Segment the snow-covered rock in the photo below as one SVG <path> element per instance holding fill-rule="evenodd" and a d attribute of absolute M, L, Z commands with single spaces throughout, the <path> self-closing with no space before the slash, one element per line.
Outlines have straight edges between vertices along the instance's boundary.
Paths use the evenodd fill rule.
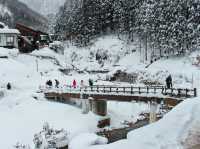
<path fill-rule="evenodd" d="M 81 134 L 73 138 L 74 139 L 70 142 L 69 147 L 69 149 L 81 149 L 89 147 L 93 145 L 100 145 L 107 144 L 108 140 L 106 138 L 99 136 L 98 136 L 94 134 L 88 133 L 85 133 Z"/>

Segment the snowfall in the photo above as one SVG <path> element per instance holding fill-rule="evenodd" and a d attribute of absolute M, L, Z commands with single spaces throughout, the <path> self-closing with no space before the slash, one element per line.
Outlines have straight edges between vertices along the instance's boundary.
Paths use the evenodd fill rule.
<path fill-rule="evenodd" d="M 97 124 L 99 117 L 90 111 L 88 114 L 82 114 L 82 110 L 78 107 L 66 104 L 51 102 L 45 99 L 42 94 L 37 93 L 39 86 L 45 86 L 46 81 L 55 79 L 59 80 L 61 86 L 70 85 L 75 78 L 79 84 L 82 79 L 86 85 L 90 77 L 94 80 L 95 84 L 128 85 L 128 83 L 111 82 L 105 81 L 108 76 L 110 76 L 118 70 L 122 70 L 131 73 L 135 73 L 139 74 L 138 80 L 133 85 L 142 85 L 142 80 L 160 81 L 161 85 L 165 83 L 165 79 L 168 74 L 172 74 L 173 82 L 174 86 L 186 88 L 197 88 L 199 91 L 200 79 L 200 70 L 196 65 L 196 58 L 200 53 L 197 51 L 184 57 L 172 57 L 168 59 L 164 58 L 159 60 L 146 68 L 144 67 L 149 63 L 143 63 L 140 55 L 138 52 L 137 41 L 132 44 L 127 44 L 123 41 L 119 40 L 116 36 L 107 36 L 97 39 L 91 47 L 84 48 L 77 48 L 65 42 L 65 54 L 61 55 L 54 52 L 47 47 L 33 52 L 29 54 L 20 54 L 17 49 L 10 49 L 0 48 L 0 57 L 6 56 L 9 58 L 0 58 L 0 90 L 4 95 L 0 97 L 0 115 L 1 119 L 0 126 L 0 148 L 5 149 L 13 149 L 17 142 L 28 145 L 32 148 L 34 148 L 33 140 L 34 134 L 40 132 L 45 122 L 49 122 L 50 126 L 56 129 L 64 129 L 68 132 L 70 141 L 69 146 L 70 149 L 130 149 L 134 148 L 141 149 L 181 149 L 198 148 L 200 140 L 200 120 L 199 116 L 200 110 L 200 106 L 199 97 L 185 100 L 168 113 L 159 121 L 128 133 L 127 139 L 108 144 L 105 138 L 100 137 L 94 134 L 98 131 Z M 144 103 L 108 102 L 108 115 L 111 119 L 111 124 L 110 128 L 117 128 L 122 127 L 125 120 L 132 122 L 138 117 L 140 113 L 149 111 L 149 105 Z M 109 70 L 109 74 L 99 74 L 79 73 L 73 71 L 66 75 L 59 71 L 60 69 L 73 66 L 80 70 Z M 97 62 L 94 55 L 100 51 L 108 55 L 109 59 L 102 64 Z M 12 90 L 6 90 L 6 85 L 9 81 L 12 86 Z"/>

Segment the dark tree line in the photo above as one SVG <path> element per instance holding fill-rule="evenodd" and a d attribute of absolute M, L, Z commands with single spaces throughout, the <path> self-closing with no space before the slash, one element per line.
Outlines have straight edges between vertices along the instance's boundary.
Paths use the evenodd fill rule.
<path fill-rule="evenodd" d="M 158 53 L 162 56 L 165 55 L 185 53 L 198 47 L 200 42 L 200 0 L 68 0 L 57 15 L 57 20 L 55 26 L 55 33 L 62 33 L 67 38 L 81 46 L 85 46 L 89 44 L 92 39 L 103 34 L 110 33 L 117 33 L 121 35 L 126 34 L 132 41 L 134 34 L 137 34 L 140 38 L 142 42 L 146 43 L 146 49 L 148 44 L 149 49 L 151 49 L 152 54 Z"/>

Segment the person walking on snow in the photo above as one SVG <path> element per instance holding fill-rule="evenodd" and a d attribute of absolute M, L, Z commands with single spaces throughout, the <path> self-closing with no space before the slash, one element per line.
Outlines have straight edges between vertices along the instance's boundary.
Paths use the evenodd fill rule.
<path fill-rule="evenodd" d="M 7 87 L 8 90 L 11 90 L 11 84 L 12 83 L 8 82 Z"/>
<path fill-rule="evenodd" d="M 74 78 L 72 85 L 73 88 L 76 88 L 77 86 L 76 80 Z"/>
<path fill-rule="evenodd" d="M 81 80 L 80 87 L 82 90 L 84 87 L 84 82 L 85 81 Z"/>
<path fill-rule="evenodd" d="M 90 87 L 93 86 L 93 80 L 91 79 L 89 79 L 89 85 Z"/>
<path fill-rule="evenodd" d="M 59 82 L 56 78 L 55 80 L 55 87 L 58 88 L 59 88 Z"/>

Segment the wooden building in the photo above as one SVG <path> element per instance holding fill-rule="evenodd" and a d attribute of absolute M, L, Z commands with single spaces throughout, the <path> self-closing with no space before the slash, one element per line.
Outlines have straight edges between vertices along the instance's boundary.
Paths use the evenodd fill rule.
<path fill-rule="evenodd" d="M 20 40 L 21 44 L 20 42 L 20 47 L 18 47 L 22 50 L 20 51 L 26 52 L 30 52 L 36 49 L 38 49 L 43 46 L 48 45 L 49 45 L 49 42 L 51 42 L 48 34 L 44 32 L 37 30 L 35 30 L 27 26 L 17 23 L 15 28 L 19 30 L 21 34 Z"/>
<path fill-rule="evenodd" d="M 0 47 L 11 48 L 18 48 L 18 35 L 21 33 L 16 29 L 10 29 L 6 26 L 5 25 L 5 24 L 0 22 Z"/>

